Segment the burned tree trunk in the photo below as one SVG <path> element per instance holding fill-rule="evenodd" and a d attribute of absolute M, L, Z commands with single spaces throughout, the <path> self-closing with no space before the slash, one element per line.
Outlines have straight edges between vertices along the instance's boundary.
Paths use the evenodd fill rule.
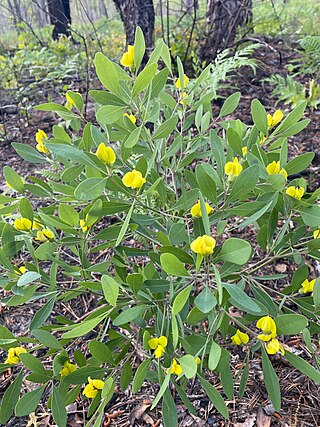
<path fill-rule="evenodd" d="M 233 42 L 237 34 L 239 27 L 243 27 L 249 23 L 252 19 L 252 0 L 208 0 L 207 7 L 207 34 L 206 41 L 202 49 L 202 59 L 209 61 L 215 58 L 218 52 L 224 49 Z"/>
<path fill-rule="evenodd" d="M 121 18 L 123 22 L 126 35 L 126 44 L 134 44 L 135 32 L 136 27 L 140 26 L 144 34 L 147 49 L 153 47 L 153 37 L 155 17 L 154 10 L 153 0 L 114 0 L 116 6 L 119 11 Z"/>
<path fill-rule="evenodd" d="M 71 15 L 70 12 L 70 0 L 48 0 L 48 7 L 50 18 L 50 23 L 54 26 L 52 34 L 52 38 L 55 40 L 59 38 L 59 35 L 64 34 L 62 35 L 70 36 Z"/>

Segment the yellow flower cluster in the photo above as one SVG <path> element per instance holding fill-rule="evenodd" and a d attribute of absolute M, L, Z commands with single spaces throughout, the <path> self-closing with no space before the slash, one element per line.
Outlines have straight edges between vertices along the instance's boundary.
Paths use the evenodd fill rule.
<path fill-rule="evenodd" d="M 232 160 L 234 161 L 227 162 L 225 165 L 225 172 L 228 177 L 228 181 L 231 182 L 238 176 L 239 176 L 243 168 L 239 161 L 237 157 L 236 157 Z"/>
<path fill-rule="evenodd" d="M 123 184 L 127 187 L 130 187 L 134 189 L 139 189 L 143 186 L 146 181 L 146 179 L 142 176 L 141 172 L 134 169 L 130 172 L 128 172 L 123 176 L 122 180 Z"/>
<path fill-rule="evenodd" d="M 100 143 L 95 154 L 96 154 L 97 158 L 104 163 L 109 166 L 113 165 L 116 159 L 116 156 L 113 150 L 110 146 L 106 146 L 104 143 Z"/>
<path fill-rule="evenodd" d="M 283 119 L 284 115 L 281 110 L 276 110 L 273 115 L 268 114 L 267 117 L 268 123 L 268 127 L 271 128 L 277 125 Z"/>
<path fill-rule="evenodd" d="M 182 89 L 186 88 L 187 84 L 188 86 L 189 80 L 188 76 L 184 74 L 183 81 L 183 85 L 181 85 L 180 77 L 176 80 L 175 85 L 177 89 Z"/>
<path fill-rule="evenodd" d="M 37 143 L 36 148 L 39 152 L 46 154 L 50 153 L 49 152 L 49 151 L 45 145 L 44 141 L 48 140 L 47 139 L 47 136 L 45 132 L 43 130 L 39 129 L 38 128 L 35 139 Z"/>
<path fill-rule="evenodd" d="M 197 237 L 190 245 L 192 251 L 203 256 L 206 256 L 212 254 L 216 245 L 216 240 L 211 236 L 205 235 Z"/>
<path fill-rule="evenodd" d="M 100 390 L 102 390 L 104 386 L 104 382 L 102 380 L 96 379 L 91 379 L 91 377 L 88 377 L 88 383 L 85 387 L 82 394 L 89 398 L 94 398 L 96 397 Z"/>
<path fill-rule="evenodd" d="M 65 96 L 67 101 L 66 108 L 70 110 L 71 110 L 74 105 L 75 107 L 75 103 L 74 101 L 70 96 L 67 92 Z"/>
<path fill-rule="evenodd" d="M 258 335 L 257 338 L 265 343 L 265 347 L 268 354 L 275 354 L 280 351 L 283 356 L 285 354 L 284 349 L 282 345 L 281 345 L 276 337 L 277 335 L 277 330 L 275 321 L 269 316 L 264 316 L 258 320 L 256 324 L 257 328 L 261 329 L 263 333 Z"/>
<path fill-rule="evenodd" d="M 176 360 L 177 359 L 173 359 L 171 367 L 166 370 L 166 373 L 171 372 L 169 373 L 174 374 L 178 376 L 182 374 L 183 370 L 181 366 Z"/>
<path fill-rule="evenodd" d="M 301 284 L 301 288 L 299 289 L 299 293 L 312 293 L 314 289 L 314 284 L 315 286 L 316 279 L 314 279 L 310 281 L 307 279 Z"/>
<path fill-rule="evenodd" d="M 320 238 L 320 229 L 316 229 L 313 233 L 314 240 L 315 239 Z"/>
<path fill-rule="evenodd" d="M 297 200 L 301 200 L 301 199 L 304 194 L 304 188 L 302 187 L 289 186 L 286 190 L 286 194 Z"/>
<path fill-rule="evenodd" d="M 136 117 L 132 114 L 129 115 L 128 113 L 124 113 L 124 117 L 127 117 L 134 125 L 136 122 Z"/>
<path fill-rule="evenodd" d="M 44 228 L 37 232 L 37 236 L 36 236 L 35 240 L 42 242 L 47 242 L 45 241 L 50 240 L 54 238 L 54 234 L 53 233 L 50 229 Z"/>
<path fill-rule="evenodd" d="M 11 347 L 13 348 L 9 348 L 7 358 L 4 363 L 14 365 L 19 363 L 20 362 L 20 358 L 19 355 L 25 353 L 27 353 L 27 351 L 25 348 L 21 347 Z"/>
<path fill-rule="evenodd" d="M 161 336 L 158 338 L 151 338 L 148 342 L 149 347 L 154 350 L 154 354 L 156 358 L 161 358 L 164 353 L 168 342 L 166 337 L 165 336 Z"/>
<path fill-rule="evenodd" d="M 288 176 L 288 175 L 285 169 L 280 167 L 280 161 L 273 161 L 273 162 L 267 165 L 266 169 L 269 175 L 279 174 L 283 175 L 286 180 Z"/>
<path fill-rule="evenodd" d="M 14 221 L 14 228 L 19 231 L 30 231 L 32 228 L 32 221 L 27 218 L 19 218 Z"/>
<path fill-rule="evenodd" d="M 61 377 L 65 377 L 76 370 L 77 369 L 76 365 L 71 363 L 68 361 L 66 361 L 63 366 L 63 367 L 60 371 L 60 373 Z"/>
<path fill-rule="evenodd" d="M 130 68 L 134 66 L 134 46 L 130 45 L 128 45 L 128 47 L 127 52 L 124 53 L 120 61 L 121 65 L 122 65 L 125 67 L 130 67 Z"/>
<path fill-rule="evenodd" d="M 198 218 L 202 217 L 201 209 L 200 200 L 191 208 L 190 212 L 192 216 L 192 217 L 196 217 Z M 207 214 L 210 214 L 213 210 L 213 208 L 207 203 L 205 203 L 205 206 Z"/>
<path fill-rule="evenodd" d="M 236 334 L 231 337 L 232 343 L 235 345 L 245 345 L 248 343 L 249 339 L 249 338 L 248 334 L 242 332 L 238 329 L 237 328 Z"/>

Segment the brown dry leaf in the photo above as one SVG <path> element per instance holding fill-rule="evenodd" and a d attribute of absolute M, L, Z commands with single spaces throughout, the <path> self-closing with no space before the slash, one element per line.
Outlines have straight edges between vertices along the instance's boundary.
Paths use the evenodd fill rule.
<path fill-rule="evenodd" d="M 275 266 L 275 270 L 279 273 L 285 273 L 287 270 L 287 265 L 285 264 L 278 264 Z"/>
<path fill-rule="evenodd" d="M 271 421 L 271 417 L 265 413 L 262 407 L 260 407 L 258 411 L 256 423 L 257 427 L 270 427 Z"/>
<path fill-rule="evenodd" d="M 129 419 L 130 425 L 134 425 L 135 420 L 140 419 L 147 409 L 150 407 L 151 403 L 149 400 L 143 400 L 142 404 L 137 407 L 133 409 L 129 415 Z"/>
<path fill-rule="evenodd" d="M 248 416 L 248 418 L 243 422 L 245 423 L 236 423 L 235 422 L 234 427 L 253 427 L 255 423 L 256 419 L 256 414 L 252 414 Z"/>

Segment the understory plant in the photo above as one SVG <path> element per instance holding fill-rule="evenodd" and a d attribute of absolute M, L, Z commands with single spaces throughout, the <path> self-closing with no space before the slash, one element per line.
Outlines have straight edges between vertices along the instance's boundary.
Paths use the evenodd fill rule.
<path fill-rule="evenodd" d="M 119 65 L 100 53 L 95 56 L 96 73 L 104 89 L 89 92 L 95 103 L 95 122 L 87 122 L 83 116 L 84 101 L 79 93 L 67 91 L 65 105 L 48 103 L 37 106 L 38 110 L 55 112 L 59 118 L 50 136 L 40 129 L 36 136 L 37 145 L 12 143 L 21 158 L 54 172 L 51 178 L 31 176 L 22 178 L 11 166 L 3 167 L 8 190 L 1 196 L 1 246 L 0 250 L 2 302 L 7 313 L 19 306 L 41 305 L 31 320 L 28 334 L 14 334 L 4 326 L 0 326 L 0 346 L 5 351 L 0 367 L 11 379 L 0 404 L 0 422 L 6 424 L 11 417 L 37 414 L 38 403 L 50 410 L 55 423 L 60 427 L 67 425 L 66 405 L 81 401 L 87 416 L 87 426 L 101 426 L 105 407 L 113 396 L 115 387 L 137 394 L 145 380 L 158 384 L 158 392 L 152 403 L 152 408 L 161 403 L 164 426 L 178 426 L 175 403 L 180 399 L 191 414 L 198 413 L 188 397 L 191 384 L 196 380 L 222 417 L 229 418 L 226 401 L 245 394 L 251 359 L 261 358 L 265 387 L 276 412 L 281 410 L 281 391 L 274 364 L 283 360 L 320 384 L 319 359 L 316 350 L 319 329 L 320 280 L 311 276 L 308 266 L 313 259 L 320 260 L 320 223 L 319 190 L 310 193 L 307 181 L 298 175 L 312 163 L 313 153 L 304 153 L 288 161 L 288 139 L 308 126 L 309 120 L 303 119 L 305 101 L 286 115 L 279 111 L 267 113 L 259 100 L 252 100 L 252 126 L 235 117 L 241 93 L 235 93 L 225 100 L 218 116 L 213 117 L 211 105 L 212 94 L 202 84 L 208 77 L 209 67 L 194 81 L 188 79 L 178 59 L 178 76 L 172 74 L 169 50 L 162 40 L 158 42 L 145 67 L 139 71 L 146 50 L 142 32 L 137 28 L 134 46 L 129 46 Z M 291 336 L 300 337 L 309 351 L 308 361 L 301 357 L 289 343 Z M 284 274 L 274 274 L 273 266 L 278 259 L 290 263 L 295 271 L 292 278 Z M 59 308 L 68 303 L 83 307 L 79 314 L 62 312 Z M 239 367 L 231 369 L 230 358 L 235 349 L 240 356 Z M 211 381 L 218 378 L 223 390 L 219 392 Z"/>

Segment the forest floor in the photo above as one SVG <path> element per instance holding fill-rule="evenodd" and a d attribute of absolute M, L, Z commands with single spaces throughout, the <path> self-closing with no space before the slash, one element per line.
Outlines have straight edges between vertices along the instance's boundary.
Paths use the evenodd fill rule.
<path fill-rule="evenodd" d="M 283 399 L 281 413 L 276 413 L 270 404 L 264 384 L 260 360 L 256 358 L 250 362 L 248 385 L 242 398 L 238 397 L 236 387 L 234 400 L 227 402 L 231 420 L 225 421 L 214 408 L 197 382 L 190 384 L 188 395 L 198 413 L 197 417 L 187 411 L 181 401 L 177 398 L 177 408 L 180 426 L 241 427 L 313 427 L 320 426 L 320 390 L 313 382 L 286 363 L 285 359 L 276 355 L 273 359 L 273 365 L 279 377 Z M 264 39 L 261 47 L 254 55 L 263 64 L 254 75 L 251 69 L 242 69 L 232 80 L 242 95 L 239 107 L 233 115 L 250 124 L 250 106 L 252 99 L 257 98 L 263 103 L 268 111 L 273 111 L 275 100 L 270 97 L 271 87 L 260 82 L 274 73 L 286 74 L 285 64 L 297 55 L 294 49 L 281 41 L 271 42 Z M 12 105 L 11 111 L 3 116 L 5 124 L 8 142 L 1 142 L 0 170 L 5 165 L 11 166 L 22 176 L 37 174 L 39 170 L 39 165 L 31 165 L 19 157 L 9 143 L 14 141 L 35 145 L 34 136 L 39 127 L 49 134 L 56 120 L 53 114 L 31 110 L 27 121 L 25 115 L 19 113 L 19 107 Z M 145 383 L 138 394 L 132 395 L 129 388 L 125 393 L 117 391 L 107 408 L 103 426 L 161 426 L 161 410 L 156 409 L 150 413 L 148 409 L 159 388 L 152 383 Z M 316 154 L 309 172 L 310 186 L 313 190 L 319 186 L 320 144 L 320 111 L 309 111 L 305 115 L 312 120 L 310 124 L 304 131 L 290 139 L 289 156 L 292 157 L 303 152 L 312 151 Z M 15 334 L 24 335 L 34 314 L 41 306 L 38 301 L 21 307 L 0 307 L 0 322 Z M 69 316 L 73 319 L 80 317 L 95 305 L 94 297 L 89 296 L 82 297 L 59 305 L 54 313 Z M 68 408 L 68 426 L 73 427 L 86 425 L 84 401 L 80 398 Z M 12 418 L 6 426 L 55 426 L 44 406 L 37 413 L 38 424 L 28 423 L 28 418 Z M 286 342 L 296 353 L 311 362 L 311 356 L 298 335 Z M 291 276 L 295 268 L 294 264 L 280 260 L 265 274 L 285 273 Z M 239 348 L 233 348 L 231 362 L 232 369 L 235 378 L 245 354 Z M 0 373 L 0 394 L 11 380 L 11 372 Z M 318 263 L 309 262 L 310 274 L 314 277 L 320 274 Z M 32 100 L 33 105 L 46 101 L 46 93 L 39 92 L 38 96 Z M 217 374 L 212 374 L 210 379 L 219 391 L 223 391 Z M 0 87 L 0 97 L 3 106 L 5 100 L 10 98 L 9 94 Z M 82 82 L 77 82 L 72 89 L 83 91 Z M 1 179 L 0 191 L 5 191 L 5 180 Z M 93 105 L 89 105 L 89 113 L 93 115 Z M 63 102 L 62 97 L 57 96 L 56 102 Z M 213 107 L 214 111 L 220 109 L 218 104 Z M 79 348 L 85 350 L 80 341 Z M 270 281 L 270 287 L 277 285 Z M 278 105 L 285 110 L 284 105 Z"/>

